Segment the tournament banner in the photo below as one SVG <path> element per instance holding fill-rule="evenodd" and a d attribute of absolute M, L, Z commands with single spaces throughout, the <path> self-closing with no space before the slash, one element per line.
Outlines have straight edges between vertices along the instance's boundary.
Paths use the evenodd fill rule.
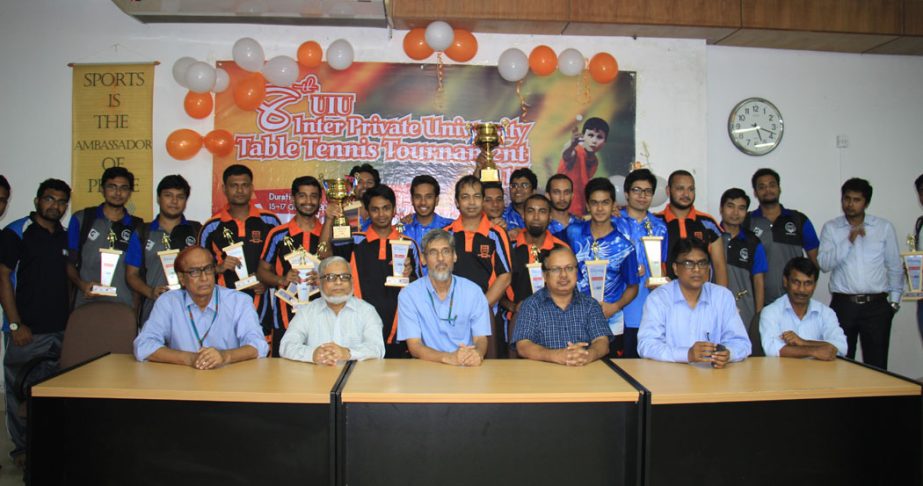
<path fill-rule="evenodd" d="M 100 178 L 106 168 L 122 165 L 135 175 L 135 190 L 126 206 L 129 212 L 148 221 L 152 220 L 152 119 L 154 72 L 154 63 L 140 64 L 77 64 L 73 66 L 72 125 L 72 190 L 71 207 L 73 211 L 100 204 L 103 200 Z"/>
<path fill-rule="evenodd" d="M 314 69 L 301 68 L 299 80 L 289 87 L 267 86 L 264 102 L 254 111 L 240 110 L 233 101 L 234 86 L 251 73 L 242 70 L 232 60 L 217 63 L 230 74 L 230 88 L 216 96 L 215 127 L 234 133 L 235 149 L 227 156 L 214 156 L 212 202 L 214 213 L 226 204 L 222 189 L 222 173 L 230 164 L 241 163 L 253 169 L 256 203 L 287 221 L 295 211 L 289 200 L 291 181 L 301 175 L 330 178 L 347 174 L 354 165 L 369 163 L 380 172 L 382 182 L 394 189 L 397 197 L 396 215 L 400 217 L 413 212 L 409 190 L 413 176 L 429 173 L 439 181 L 441 192 L 437 213 L 455 218 L 454 185 L 459 177 L 473 172 L 480 149 L 473 144 L 469 123 L 494 122 L 505 124 L 503 144 L 494 151 L 503 186 L 507 186 L 510 173 L 519 167 L 531 167 L 538 177 L 541 192 L 548 177 L 557 173 L 564 151 L 589 118 L 604 119 L 610 129 L 607 140 L 597 152 L 599 164 L 592 176 L 626 175 L 635 159 L 635 118 L 636 78 L 634 72 L 621 72 L 614 82 L 602 86 L 580 76 L 566 77 L 557 73 L 546 77 L 528 76 L 517 93 L 516 84 L 503 81 L 495 67 L 445 65 L 441 88 L 435 65 L 384 63 L 356 63 L 340 72 L 323 65 Z"/>

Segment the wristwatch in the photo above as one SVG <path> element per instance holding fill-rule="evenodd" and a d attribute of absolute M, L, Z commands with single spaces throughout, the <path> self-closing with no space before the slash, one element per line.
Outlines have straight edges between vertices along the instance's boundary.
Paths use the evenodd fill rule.
<path fill-rule="evenodd" d="M 9 329 L 14 332 L 18 330 L 20 326 L 19 327 L 19 323 L 15 322 L 10 322 L 9 325 Z"/>
<path fill-rule="evenodd" d="M 899 311 L 900 307 L 900 303 L 896 302 L 890 302 L 890 305 L 894 313 L 896 313 Z"/>

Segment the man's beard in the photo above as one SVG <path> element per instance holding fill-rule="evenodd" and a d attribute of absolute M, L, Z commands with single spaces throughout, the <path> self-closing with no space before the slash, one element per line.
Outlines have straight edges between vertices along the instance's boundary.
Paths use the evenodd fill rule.
<path fill-rule="evenodd" d="M 536 238 L 540 237 L 545 233 L 546 229 L 545 227 L 527 226 L 527 230 L 530 236 L 534 238 Z"/>
<path fill-rule="evenodd" d="M 326 294 L 321 288 L 320 293 L 323 299 L 329 304 L 336 305 L 343 304 L 349 300 L 353 293 L 352 289 L 350 287 L 349 293 L 344 295 L 331 296 Z"/>
<path fill-rule="evenodd" d="M 452 270 L 453 269 L 449 268 L 444 271 L 439 271 L 434 269 L 429 271 L 429 275 L 436 281 L 440 282 L 444 282 L 450 279 L 452 275 Z"/>
<path fill-rule="evenodd" d="M 690 208 L 692 205 L 692 203 L 685 205 L 679 202 L 674 200 L 671 197 L 670 201 L 670 205 L 675 208 L 683 210 Z"/>

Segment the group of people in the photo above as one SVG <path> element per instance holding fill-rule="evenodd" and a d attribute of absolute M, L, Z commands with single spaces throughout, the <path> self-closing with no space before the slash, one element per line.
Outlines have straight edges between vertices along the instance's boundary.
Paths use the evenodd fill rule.
<path fill-rule="evenodd" d="M 203 224 L 184 217 L 191 186 L 181 175 L 166 176 L 157 186 L 158 215 L 149 223 L 130 214 L 126 206 L 134 189 L 134 176 L 123 167 L 107 168 L 99 181 L 104 203 L 75 211 L 66 229 L 60 223 L 69 206 L 71 188 L 63 181 L 49 178 L 37 188 L 33 213 L 8 225 L 0 238 L 0 299 L 5 315 L 6 346 L 5 375 L 9 384 L 32 357 L 59 352 L 70 309 L 96 301 L 115 301 L 137 309 L 141 329 L 134 343 L 135 358 L 211 369 L 242 360 L 271 356 L 328 365 L 347 360 L 409 357 L 461 366 L 477 366 L 486 358 L 522 357 L 577 367 L 607 356 L 698 363 L 720 368 L 753 355 L 833 359 L 838 355 L 854 357 L 859 335 L 865 362 L 886 368 L 891 320 L 899 306 L 904 276 L 894 229 L 890 222 L 866 213 L 873 191 L 867 180 L 849 179 L 841 188 L 843 215 L 824 224 L 819 238 L 808 216 L 780 204 L 780 175 L 771 169 L 758 169 L 750 182 L 759 207 L 750 212 L 750 196 L 739 187 L 721 195 L 720 221 L 695 208 L 695 178 L 687 170 L 674 171 L 667 180 L 668 205 L 659 215 L 649 211 L 658 180 L 647 168 L 631 171 L 624 180 L 625 208 L 616 205 L 616 189 L 608 178 L 591 178 L 581 188 L 563 171 L 549 178 L 540 194 L 536 175 L 528 167 L 514 170 L 505 186 L 466 174 L 455 183 L 454 199 L 459 215 L 453 220 L 435 213 L 442 187 L 431 175 L 418 175 L 409 185 L 414 214 L 396 219 L 396 195 L 369 163 L 352 168 L 356 198 L 362 204 L 350 239 L 334 238 L 332 220 L 346 212 L 338 203 L 328 201 L 321 219 L 325 191 L 313 176 L 296 177 L 290 188 L 294 217 L 287 223 L 253 203 L 253 173 L 237 163 L 224 170 L 221 184 L 227 205 Z M 17 454 L 24 452 L 25 434 L 18 397 L 7 387 L 7 415 Z M 295 283 L 318 288 L 317 296 L 296 305 L 275 295 Z M 812 298 L 820 270 L 830 272 L 831 307 Z M 174 267 L 181 289 L 171 287 L 160 253 L 178 249 Z M 107 250 L 121 251 L 108 279 L 101 278 L 101 264 Z M 409 247 L 402 265 L 393 265 L 393 240 L 407 240 Z M 294 261 L 305 254 L 316 256 L 317 268 L 306 274 Z M 4 178 L 0 182 L 0 216 L 11 193 Z M 659 254 L 649 254 L 644 237 L 660 238 Z M 585 201 L 586 214 L 571 212 L 576 199 Z M 389 285 L 399 267 L 406 285 Z M 589 162 L 585 153 L 561 168 Z M 923 175 L 915 183 L 923 205 Z M 241 267 L 253 275 L 242 280 Z M 921 221 L 915 228 L 919 246 Z"/>

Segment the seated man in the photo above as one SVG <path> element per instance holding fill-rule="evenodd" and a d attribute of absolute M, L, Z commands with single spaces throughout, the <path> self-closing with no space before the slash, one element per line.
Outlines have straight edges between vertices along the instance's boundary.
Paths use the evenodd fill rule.
<path fill-rule="evenodd" d="M 672 269 L 677 278 L 651 292 L 644 306 L 638 337 L 638 352 L 641 357 L 662 361 L 679 362 L 709 362 L 715 368 L 723 368 L 728 362 L 741 361 L 751 354 L 751 343 L 736 307 L 734 297 L 727 288 L 708 282 L 711 265 L 708 244 L 703 240 L 693 237 L 677 241 L 671 253 Z"/>
<path fill-rule="evenodd" d="M 232 363 L 266 356 L 269 350 L 250 296 L 238 291 L 216 286 L 215 279 L 216 267 L 211 253 L 198 246 L 190 246 L 181 251 L 175 262 L 176 271 L 183 289 L 166 292 L 158 298 L 147 321 L 134 342 L 134 355 L 140 361 L 152 361 L 187 365 L 200 369 L 213 369 Z"/>
<path fill-rule="evenodd" d="M 847 348 L 847 340 L 844 332 L 840 326 L 836 315 L 831 308 L 812 298 L 819 274 L 819 269 L 810 259 L 803 257 L 794 257 L 783 268 L 783 287 L 787 292 L 764 308 L 760 316 L 760 325 L 761 339 L 766 356 L 794 357 L 798 358 L 809 357 L 827 361 L 835 359 L 837 355 L 845 355 Z"/>
<path fill-rule="evenodd" d="M 545 286 L 523 302 L 518 315 L 518 323 L 511 338 L 520 356 L 530 359 L 545 361 L 572 366 L 582 366 L 608 355 L 610 330 L 600 304 L 587 294 L 576 291 L 577 275 L 577 261 L 573 252 L 567 247 L 559 247 L 550 251 L 542 264 Z"/>
<path fill-rule="evenodd" d="M 409 352 L 415 358 L 459 366 L 479 366 L 486 354 L 491 325 L 488 303 L 480 286 L 467 279 L 453 275 L 453 267 L 457 258 L 453 236 L 444 230 L 435 229 L 428 232 L 422 239 L 424 258 L 429 269 L 427 277 L 414 281 L 398 295 L 398 340 L 406 341 Z"/>
<path fill-rule="evenodd" d="M 385 349 L 382 333 L 382 322 L 375 308 L 370 304 L 353 296 L 352 276 L 348 262 L 343 257 L 333 256 L 322 261 L 318 267 L 318 275 L 321 297 L 298 309 L 280 344 L 280 355 L 284 358 L 332 366 L 339 361 L 360 360 L 385 357 Z"/>

